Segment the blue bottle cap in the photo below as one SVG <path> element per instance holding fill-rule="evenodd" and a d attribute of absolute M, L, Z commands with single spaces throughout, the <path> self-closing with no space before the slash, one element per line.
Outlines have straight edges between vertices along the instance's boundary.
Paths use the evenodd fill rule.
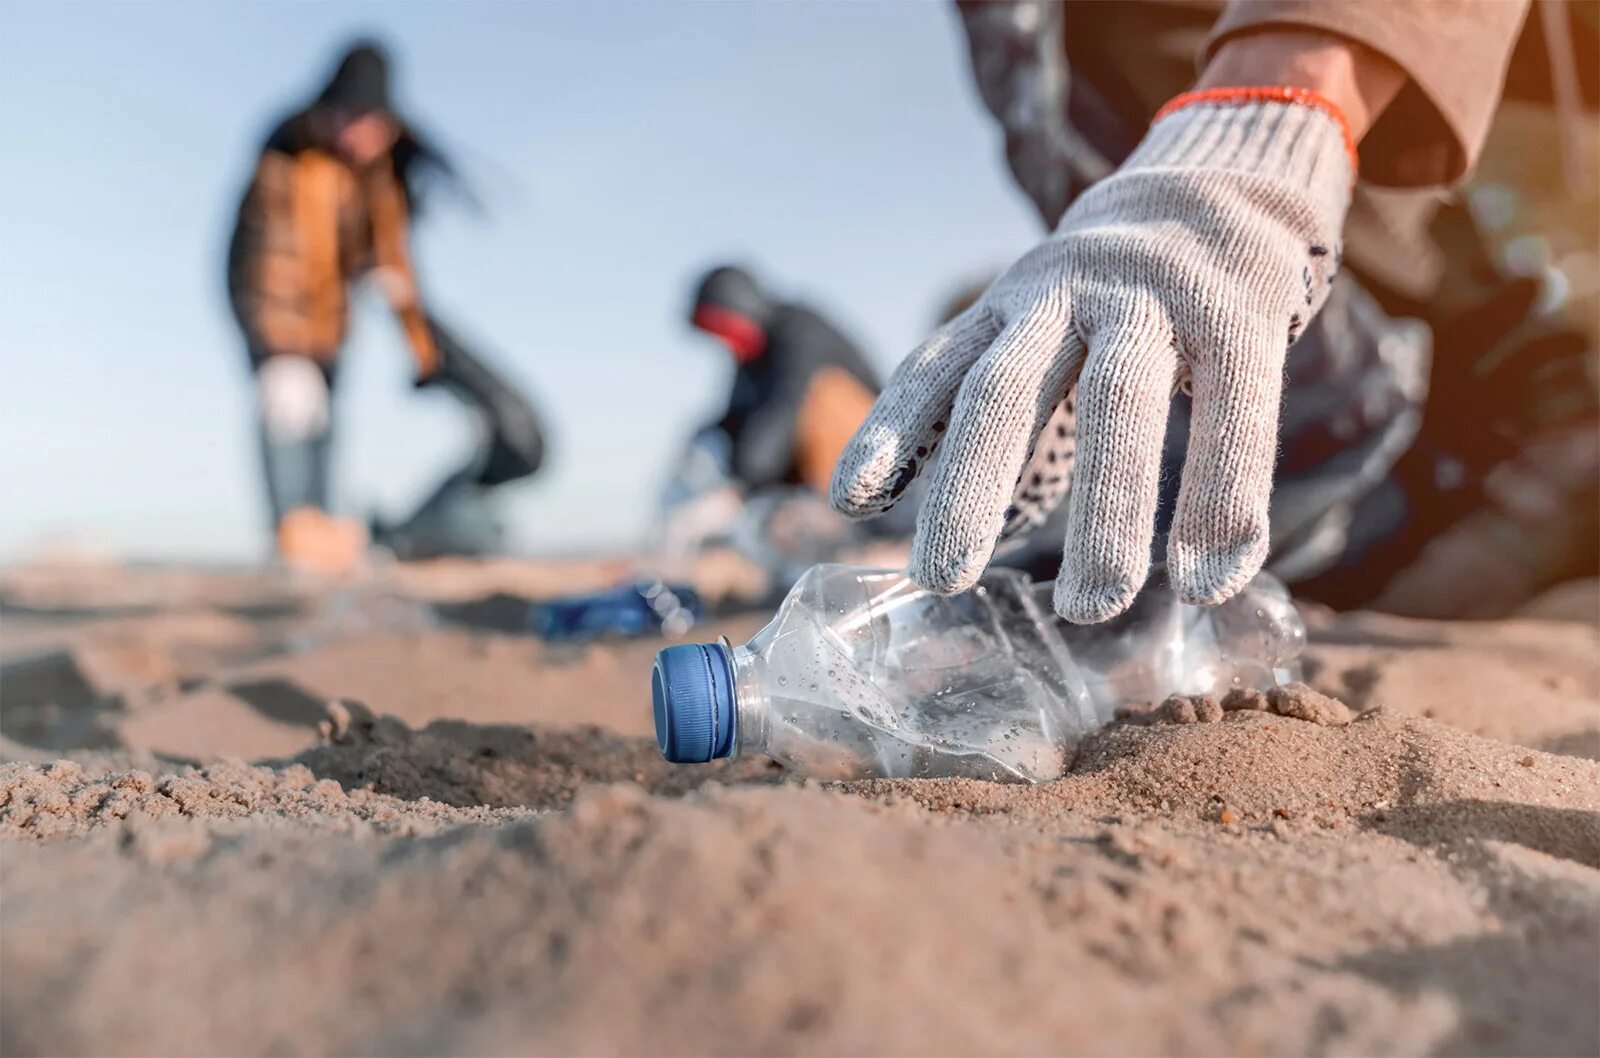
<path fill-rule="evenodd" d="M 657 654 L 652 675 L 653 713 L 659 748 L 666 760 L 675 763 L 702 763 L 733 755 L 736 719 L 731 651 L 719 644 L 684 644 L 665 648 Z"/>

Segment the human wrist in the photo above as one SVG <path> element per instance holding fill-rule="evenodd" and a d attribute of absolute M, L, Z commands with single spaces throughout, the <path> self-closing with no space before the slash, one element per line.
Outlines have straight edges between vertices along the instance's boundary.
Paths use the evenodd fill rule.
<path fill-rule="evenodd" d="M 1239 36 L 1225 42 L 1210 60 L 1195 87 L 1196 92 L 1228 88 L 1277 86 L 1310 90 L 1337 108 L 1354 141 L 1358 143 L 1405 83 L 1405 73 L 1385 56 L 1363 45 L 1327 34 L 1297 30 L 1268 30 Z"/>

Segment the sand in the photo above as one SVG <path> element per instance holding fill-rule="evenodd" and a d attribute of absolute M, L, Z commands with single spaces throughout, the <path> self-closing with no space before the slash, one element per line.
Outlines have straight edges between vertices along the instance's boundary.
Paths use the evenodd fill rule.
<path fill-rule="evenodd" d="M 451 563 L 392 570 L 380 584 L 332 593 L 249 573 L 75 567 L 19 570 L 0 587 L 0 1052 L 129 1054 L 748 1054 L 1600 1054 L 1600 595 L 1591 583 L 1543 597 L 1516 620 L 1470 624 L 1313 612 L 1308 687 L 1268 698 L 1158 702 L 1087 740 L 1064 780 L 1034 787 L 961 781 L 805 782 L 759 759 L 693 769 L 664 765 L 650 740 L 645 681 L 655 642 L 552 649 L 513 632 L 524 599 L 615 577 L 615 563 Z M 744 638 L 762 619 L 746 613 L 696 632 Z"/>

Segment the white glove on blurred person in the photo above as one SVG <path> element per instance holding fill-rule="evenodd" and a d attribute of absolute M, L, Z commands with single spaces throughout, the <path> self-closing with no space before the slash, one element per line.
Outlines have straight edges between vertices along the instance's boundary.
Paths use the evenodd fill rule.
<path fill-rule="evenodd" d="M 1323 303 L 1340 258 L 1339 242 L 1354 177 L 1354 146 L 1336 106 L 1307 89 L 1247 88 L 1189 93 L 1164 107 L 1142 142 L 1118 171 L 1086 191 L 1063 217 L 1055 234 L 1003 274 L 968 311 L 951 321 L 903 362 L 841 458 L 832 486 L 832 504 L 847 517 L 870 517 L 891 508 L 943 440 L 944 450 L 919 519 L 909 573 L 918 586 L 940 593 L 962 592 L 978 581 L 1002 532 L 1039 519 L 1068 491 L 1066 552 L 1054 596 L 1056 612 L 1078 624 L 1106 620 L 1127 608 L 1149 574 L 1165 423 L 1175 385 L 1193 394 L 1192 429 L 1167 556 L 1170 581 L 1185 601 L 1212 604 L 1227 600 L 1260 570 L 1269 546 L 1268 514 L 1286 350 Z M 1069 491 L 1066 479 L 1072 412 L 1076 411 L 1076 460 Z"/>

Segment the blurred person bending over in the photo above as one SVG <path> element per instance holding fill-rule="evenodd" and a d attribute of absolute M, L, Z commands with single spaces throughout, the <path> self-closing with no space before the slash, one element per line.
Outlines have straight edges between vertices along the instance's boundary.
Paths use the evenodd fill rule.
<path fill-rule="evenodd" d="M 819 313 L 806 306 L 770 298 L 747 271 L 725 265 L 709 272 L 697 286 L 690 313 L 692 325 L 722 342 L 737 365 L 726 409 L 714 428 L 727 438 L 729 477 L 748 492 L 775 486 L 805 486 L 825 496 L 834 466 L 847 441 L 861 423 L 880 388 L 875 374 L 855 345 Z"/>
<path fill-rule="evenodd" d="M 495 530 L 480 508 L 483 488 L 533 474 L 543 459 L 543 441 L 537 418 L 523 399 L 422 308 L 409 250 L 409 229 L 425 174 L 455 179 L 452 165 L 394 112 L 390 97 L 388 60 L 377 44 L 362 42 L 349 49 L 314 102 L 281 121 L 268 138 L 238 214 L 227 258 L 230 302 L 245 336 L 259 402 L 265 483 L 280 557 L 293 566 L 335 573 L 354 565 L 367 544 L 367 531 L 358 521 L 330 514 L 328 467 L 332 420 L 331 392 L 339 352 L 346 335 L 352 286 L 364 276 L 375 278 L 399 319 L 420 386 L 441 386 L 461 399 L 474 415 L 478 443 L 467 465 L 449 476 L 402 526 L 378 534 L 402 556 L 490 548 Z"/>
<path fill-rule="evenodd" d="M 1470 0 L 1026 3 L 959 3 L 982 99 L 1004 128 L 1008 164 L 1053 233 L 900 365 L 839 463 L 831 501 L 846 516 L 874 517 L 895 504 L 920 473 L 929 479 L 909 572 L 927 590 L 958 593 L 974 585 L 1002 541 L 1051 523 L 1056 611 L 1074 622 L 1101 622 L 1126 610 L 1158 558 L 1183 599 L 1216 604 L 1237 592 L 1269 559 L 1303 590 L 1332 602 L 1473 614 L 1510 606 L 1555 579 L 1595 569 L 1596 443 L 1592 347 L 1582 334 L 1535 307 L 1542 285 L 1497 269 L 1468 213 L 1437 190 L 1464 177 L 1480 153 L 1503 91 L 1575 110 L 1595 96 L 1594 5 L 1541 4 L 1525 30 L 1526 2 Z M 1449 591 L 1417 586 L 1394 598 L 1413 567 L 1427 565 L 1430 544 L 1489 509 L 1497 520 L 1477 554 L 1526 567 L 1498 581 L 1458 564 Z"/>
<path fill-rule="evenodd" d="M 785 589 L 795 571 L 832 558 L 868 536 L 907 536 L 909 524 L 884 523 L 865 534 L 829 510 L 825 499 L 834 464 L 880 390 L 877 376 L 855 345 L 822 315 L 807 306 L 774 299 L 746 270 L 725 265 L 711 270 L 698 282 L 688 313 L 693 326 L 717 339 L 732 357 L 735 369 L 724 413 L 695 434 L 665 493 L 661 544 L 667 554 L 684 555 L 728 544 L 773 571 Z"/>

